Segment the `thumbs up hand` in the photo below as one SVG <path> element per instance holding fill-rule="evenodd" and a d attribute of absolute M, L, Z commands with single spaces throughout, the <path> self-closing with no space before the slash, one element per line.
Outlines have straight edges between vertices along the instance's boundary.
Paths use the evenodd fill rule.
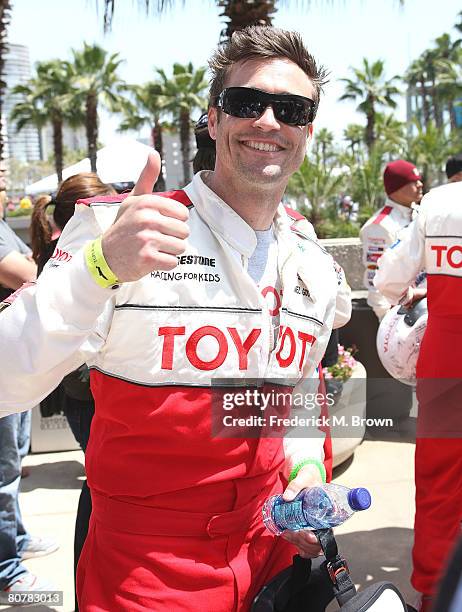
<path fill-rule="evenodd" d="M 154 270 L 171 270 L 177 266 L 177 256 L 183 254 L 187 246 L 186 239 L 189 235 L 189 229 L 187 225 L 189 215 L 187 207 L 173 200 L 152 194 L 152 189 L 159 175 L 161 166 L 160 157 L 156 151 L 148 155 L 147 163 L 130 195 L 124 200 L 115 223 L 103 234 L 102 241 L 103 254 L 109 266 L 120 282 L 128 282 L 137 280 Z"/>

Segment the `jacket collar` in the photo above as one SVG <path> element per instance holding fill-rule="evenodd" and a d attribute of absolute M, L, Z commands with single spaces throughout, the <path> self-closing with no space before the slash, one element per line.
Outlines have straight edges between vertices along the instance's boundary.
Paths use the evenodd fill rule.
<path fill-rule="evenodd" d="M 407 220 L 411 219 L 413 211 L 413 208 L 402 205 L 394 201 L 388 197 L 385 206 L 389 206 L 393 208 L 399 216 Z"/>
<path fill-rule="evenodd" d="M 184 189 L 200 216 L 212 230 L 216 232 L 233 248 L 248 259 L 253 253 L 257 244 L 256 233 L 233 209 L 205 184 L 202 177 L 206 171 L 202 171 L 194 175 L 193 180 Z M 287 238 L 290 234 L 290 221 L 282 204 L 279 204 L 274 220 L 275 234 L 278 240 Z"/>
<path fill-rule="evenodd" d="M 202 219 L 206 222 L 208 226 L 240 254 L 249 258 L 255 250 L 257 242 L 255 232 L 239 215 L 205 184 L 202 178 L 203 171 L 194 175 L 193 180 L 184 189 Z M 291 220 L 281 202 L 277 209 L 274 219 L 274 229 L 278 244 L 278 264 L 281 281 L 284 285 L 287 281 L 291 287 L 295 285 L 297 276 L 302 279 L 309 291 L 311 301 L 315 303 L 317 288 L 319 284 L 317 267 L 313 264 L 313 252 L 310 245 L 312 241 L 298 240 L 294 238 L 291 228 Z M 317 243 L 315 248 L 322 249 Z"/>

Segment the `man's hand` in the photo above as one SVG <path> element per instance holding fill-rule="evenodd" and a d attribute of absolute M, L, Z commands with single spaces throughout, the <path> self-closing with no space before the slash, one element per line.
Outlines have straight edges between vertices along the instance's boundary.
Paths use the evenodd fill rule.
<path fill-rule="evenodd" d="M 298 473 L 296 478 L 289 483 L 283 494 L 283 500 L 288 501 L 293 500 L 298 493 L 304 488 L 316 486 L 322 484 L 322 479 L 318 468 L 314 465 L 306 465 L 301 468 Z M 322 550 L 317 538 L 311 529 L 296 532 L 290 531 L 286 531 L 280 536 L 296 546 L 301 557 L 308 558 L 313 558 L 319 556 Z"/>
<path fill-rule="evenodd" d="M 427 296 L 427 288 L 425 287 L 415 288 L 417 287 L 409 287 L 407 291 L 401 299 L 399 303 L 406 308 L 410 308 L 413 306 L 419 301 Z"/>
<path fill-rule="evenodd" d="M 149 155 L 148 160 L 130 196 L 125 199 L 115 222 L 102 236 L 102 247 L 104 256 L 110 268 L 120 282 L 128 282 L 137 280 L 154 270 L 170 270 L 177 266 L 177 256 L 183 254 L 186 248 L 186 239 L 189 235 L 189 229 L 186 223 L 189 215 L 187 208 L 181 203 L 152 194 L 152 188 L 156 181 L 160 172 L 161 164 L 159 154 L 155 152 Z"/>

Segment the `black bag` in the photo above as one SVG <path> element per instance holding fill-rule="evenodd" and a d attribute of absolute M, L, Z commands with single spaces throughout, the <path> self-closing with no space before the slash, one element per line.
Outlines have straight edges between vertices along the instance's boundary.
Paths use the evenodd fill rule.
<path fill-rule="evenodd" d="M 325 561 L 303 559 L 297 555 L 294 556 L 292 565 L 281 572 L 265 585 L 253 601 L 251 612 L 323 612 L 335 596 L 342 612 L 405 612 L 407 607 L 401 595 L 393 584 L 386 582 L 376 583 L 357 593 L 350 576 L 347 563 L 338 553 L 337 545 L 331 528 L 315 531 L 325 555 Z"/>
<path fill-rule="evenodd" d="M 81 401 L 89 401 L 94 400 L 90 389 L 89 370 L 86 364 L 82 364 L 79 368 L 71 372 L 63 378 L 62 383 L 61 383 L 67 395 L 73 399 Z"/>
<path fill-rule="evenodd" d="M 40 413 L 43 418 L 47 418 L 56 415 L 62 414 L 65 408 L 66 394 L 64 389 L 61 383 L 47 396 L 41 400 L 40 405 Z"/>
<path fill-rule="evenodd" d="M 302 558 L 297 554 L 293 558 L 293 564 L 278 574 L 266 585 L 262 589 L 253 602 L 251 612 L 297 612 L 303 610 L 309 610 L 309 612 L 324 612 L 325 608 L 335 597 L 333 586 L 327 573 L 321 565 L 325 560 L 321 557 L 312 560 Z"/>

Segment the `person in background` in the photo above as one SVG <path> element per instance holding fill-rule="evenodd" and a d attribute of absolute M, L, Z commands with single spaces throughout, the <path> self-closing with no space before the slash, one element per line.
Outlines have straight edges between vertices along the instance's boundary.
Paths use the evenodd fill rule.
<path fill-rule="evenodd" d="M 29 535 L 23 523 L 19 503 L 19 488 L 21 476 L 21 463 L 30 446 L 30 411 L 24 411 L 0 419 L 0 591 L 25 591 L 37 588 L 52 588 L 51 584 L 29 572 L 21 562 L 25 559 L 46 555 L 56 550 L 58 546 L 53 540 Z M 36 265 L 32 259 L 30 248 L 17 236 L 4 219 L 4 206 L 6 202 L 6 182 L 3 169 L 0 173 L 0 301 L 4 300 L 25 283 L 35 280 L 37 271 Z"/>
<path fill-rule="evenodd" d="M 115 195 L 116 191 L 110 185 L 104 184 L 94 172 L 76 174 L 63 181 L 54 197 L 43 195 L 37 199 L 32 216 L 31 229 L 31 241 L 33 257 L 37 264 L 39 275 L 50 258 L 60 258 L 60 251 L 55 251 L 59 236 L 74 213 L 76 201 L 96 196 Z M 49 397 L 42 400 L 42 404 L 48 401 L 54 404 L 53 397 L 59 404 L 58 408 L 64 412 L 73 433 L 84 453 L 89 439 L 91 422 L 94 414 L 94 403 L 90 388 L 88 367 L 83 366 L 65 376 L 57 389 Z M 74 545 L 74 574 L 87 535 L 92 506 L 89 488 L 85 479 L 82 486 L 76 518 Z M 49 218 L 48 211 L 53 208 L 52 219 Z"/>
<path fill-rule="evenodd" d="M 33 260 L 31 250 L 15 233 L 5 221 L 5 208 L 6 198 L 4 186 L 5 186 L 5 178 L 0 174 L 0 301 L 7 297 L 26 282 L 35 280 L 37 271 L 36 265 Z"/>
<path fill-rule="evenodd" d="M 445 170 L 448 182 L 449 183 L 458 182 L 462 181 L 462 154 L 458 154 L 449 158 L 446 164 Z"/>
<path fill-rule="evenodd" d="M 195 125 L 194 132 L 197 150 L 192 162 L 193 164 L 193 170 L 195 174 L 202 170 L 214 170 L 215 166 L 216 156 L 215 141 L 210 136 L 208 129 L 208 117 L 207 113 L 203 113 Z"/>
<path fill-rule="evenodd" d="M 411 222 L 414 207 L 419 204 L 423 194 L 422 190 L 423 186 L 420 173 L 414 165 L 407 161 L 400 159 L 387 164 L 383 176 L 384 187 L 387 195 L 386 205 L 378 211 L 361 227 L 360 234 L 363 250 L 363 261 L 365 268 L 364 284 L 368 292 L 367 302 L 373 309 L 379 322 L 390 308 L 391 304 L 376 288 L 373 281 L 376 273 L 378 260 L 386 249 L 394 243 L 400 231 Z"/>
<path fill-rule="evenodd" d="M 351 196 L 347 195 L 344 195 L 341 199 L 340 203 L 340 207 L 339 216 L 344 220 L 349 220 L 352 209 L 352 206 L 353 202 Z"/>
<path fill-rule="evenodd" d="M 380 258 L 378 270 L 374 281 L 379 291 L 393 304 L 411 304 L 420 297 L 413 285 L 416 274 L 425 269 L 427 276 L 428 321 L 419 351 L 416 371 L 418 408 L 415 460 L 416 506 L 414 537 L 412 585 L 422 595 L 420 610 L 426 612 L 432 608 L 432 600 L 451 550 L 460 534 L 462 517 L 462 419 L 461 415 L 462 387 L 462 182 L 444 185 L 433 189 L 424 197 L 418 216 L 389 250 Z"/>

